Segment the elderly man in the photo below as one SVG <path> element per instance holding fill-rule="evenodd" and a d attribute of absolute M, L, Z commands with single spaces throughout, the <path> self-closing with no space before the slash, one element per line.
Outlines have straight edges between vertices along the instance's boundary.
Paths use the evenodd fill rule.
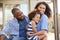
<path fill-rule="evenodd" d="M 20 10 L 17 8 L 13 8 L 12 10 L 13 18 L 7 21 L 7 22 L 4 27 L 2 31 L 2 38 L 1 36 L 2 40 L 27 40 L 26 39 L 26 29 L 25 29 L 28 22 L 28 20 L 26 16 L 22 14 L 24 13 L 20 11 L 22 10 Z M 6 34 L 9 33 L 9 35 Z M 4 38 L 5 38 L 6 39 L 4 39 Z"/>

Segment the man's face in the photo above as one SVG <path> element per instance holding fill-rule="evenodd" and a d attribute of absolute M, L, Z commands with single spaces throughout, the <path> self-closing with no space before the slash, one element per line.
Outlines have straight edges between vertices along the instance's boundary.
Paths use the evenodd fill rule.
<path fill-rule="evenodd" d="M 20 10 L 16 10 L 14 14 L 13 14 L 15 18 L 16 18 L 21 21 L 24 19 L 23 11 L 22 13 Z"/>

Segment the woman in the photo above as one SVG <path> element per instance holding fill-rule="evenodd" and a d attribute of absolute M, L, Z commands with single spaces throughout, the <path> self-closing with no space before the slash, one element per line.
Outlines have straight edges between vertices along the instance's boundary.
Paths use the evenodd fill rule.
<path fill-rule="evenodd" d="M 43 38 L 40 40 L 47 40 L 47 35 L 46 34 L 48 30 L 48 20 L 51 16 L 51 10 L 49 6 L 46 2 L 41 2 L 37 3 L 37 5 L 35 7 L 35 9 L 39 11 L 41 15 L 41 17 L 39 23 L 37 25 L 37 30 L 38 32 L 33 35 L 35 36 L 41 34 L 45 35 L 44 39 L 42 35 L 40 35 L 41 37 L 39 38 Z"/>
<path fill-rule="evenodd" d="M 39 39 L 42 40 L 47 40 L 47 34 L 46 36 L 48 29 L 48 20 L 51 16 L 51 9 L 50 9 L 48 4 L 44 2 L 41 2 L 37 3 L 37 5 L 35 7 L 36 10 L 40 12 L 41 17 L 40 20 L 36 25 L 37 32 L 33 34 L 33 36 L 37 36 L 40 35 Z M 38 40 L 38 39 L 37 38 L 37 40 Z"/>

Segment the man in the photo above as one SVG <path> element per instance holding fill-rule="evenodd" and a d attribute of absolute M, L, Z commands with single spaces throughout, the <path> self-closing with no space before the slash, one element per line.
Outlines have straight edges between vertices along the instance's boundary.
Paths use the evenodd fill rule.
<path fill-rule="evenodd" d="M 14 8 L 12 9 L 13 18 L 7 21 L 6 25 L 4 27 L 2 31 L 3 36 L 2 36 L 2 40 L 5 38 L 5 40 L 26 40 L 26 29 L 25 28 L 28 22 L 28 20 L 27 17 L 25 15 L 23 15 L 23 12 L 20 11 L 18 8 Z M 7 33 L 9 33 L 7 34 Z M 5 36 L 7 36 L 5 37 Z M 9 34 L 9 35 L 8 35 Z M 7 37 L 7 38 L 6 37 Z"/>

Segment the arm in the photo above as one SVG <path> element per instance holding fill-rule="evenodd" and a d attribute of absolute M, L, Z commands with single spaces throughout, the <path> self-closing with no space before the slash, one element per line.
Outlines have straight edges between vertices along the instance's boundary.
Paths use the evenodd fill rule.
<path fill-rule="evenodd" d="M 34 33 L 34 36 L 39 35 L 45 35 L 46 30 L 45 32 L 45 30 L 42 30 L 36 33 Z"/>
<path fill-rule="evenodd" d="M 33 36 L 33 34 L 31 34 L 28 32 L 26 32 L 27 36 Z M 28 30 L 28 23 L 26 26 L 26 30 Z"/>
<path fill-rule="evenodd" d="M 1 40 L 4 40 L 5 39 L 5 35 L 1 34 Z"/>
<path fill-rule="evenodd" d="M 35 34 L 37 32 L 36 28 L 36 24 L 33 20 L 32 23 L 32 28 Z"/>
<path fill-rule="evenodd" d="M 47 16 L 43 15 L 43 18 L 42 16 L 40 20 L 40 24 L 41 30 L 38 32 L 34 34 L 36 35 L 43 34 L 43 35 L 47 33 L 48 27 L 48 20 Z"/>
<path fill-rule="evenodd" d="M 1 39 L 4 40 L 5 36 L 7 36 L 7 33 L 9 30 L 10 25 L 9 24 L 11 23 L 7 22 L 5 26 L 4 24 L 4 27 L 1 32 L 1 36 L 2 34 Z"/>
<path fill-rule="evenodd" d="M 28 24 L 27 24 L 25 29 L 27 30 L 28 28 Z"/>
<path fill-rule="evenodd" d="M 32 28 L 35 34 L 37 32 L 36 27 L 36 25 L 34 21 L 32 21 Z M 27 34 L 29 36 L 33 36 L 33 34 L 30 34 L 28 31 Z M 27 23 L 26 29 L 28 29 L 28 25 Z"/>
<path fill-rule="evenodd" d="M 27 31 L 27 35 L 31 37 L 32 36 L 34 35 L 32 34 L 31 34 L 28 32 Z"/>
<path fill-rule="evenodd" d="M 6 23 L 6 25 L 4 25 L 3 30 L 2 28 L 1 34 L 4 34 L 6 37 L 7 34 L 10 30 L 10 25 L 11 27 L 10 23 Z"/>

